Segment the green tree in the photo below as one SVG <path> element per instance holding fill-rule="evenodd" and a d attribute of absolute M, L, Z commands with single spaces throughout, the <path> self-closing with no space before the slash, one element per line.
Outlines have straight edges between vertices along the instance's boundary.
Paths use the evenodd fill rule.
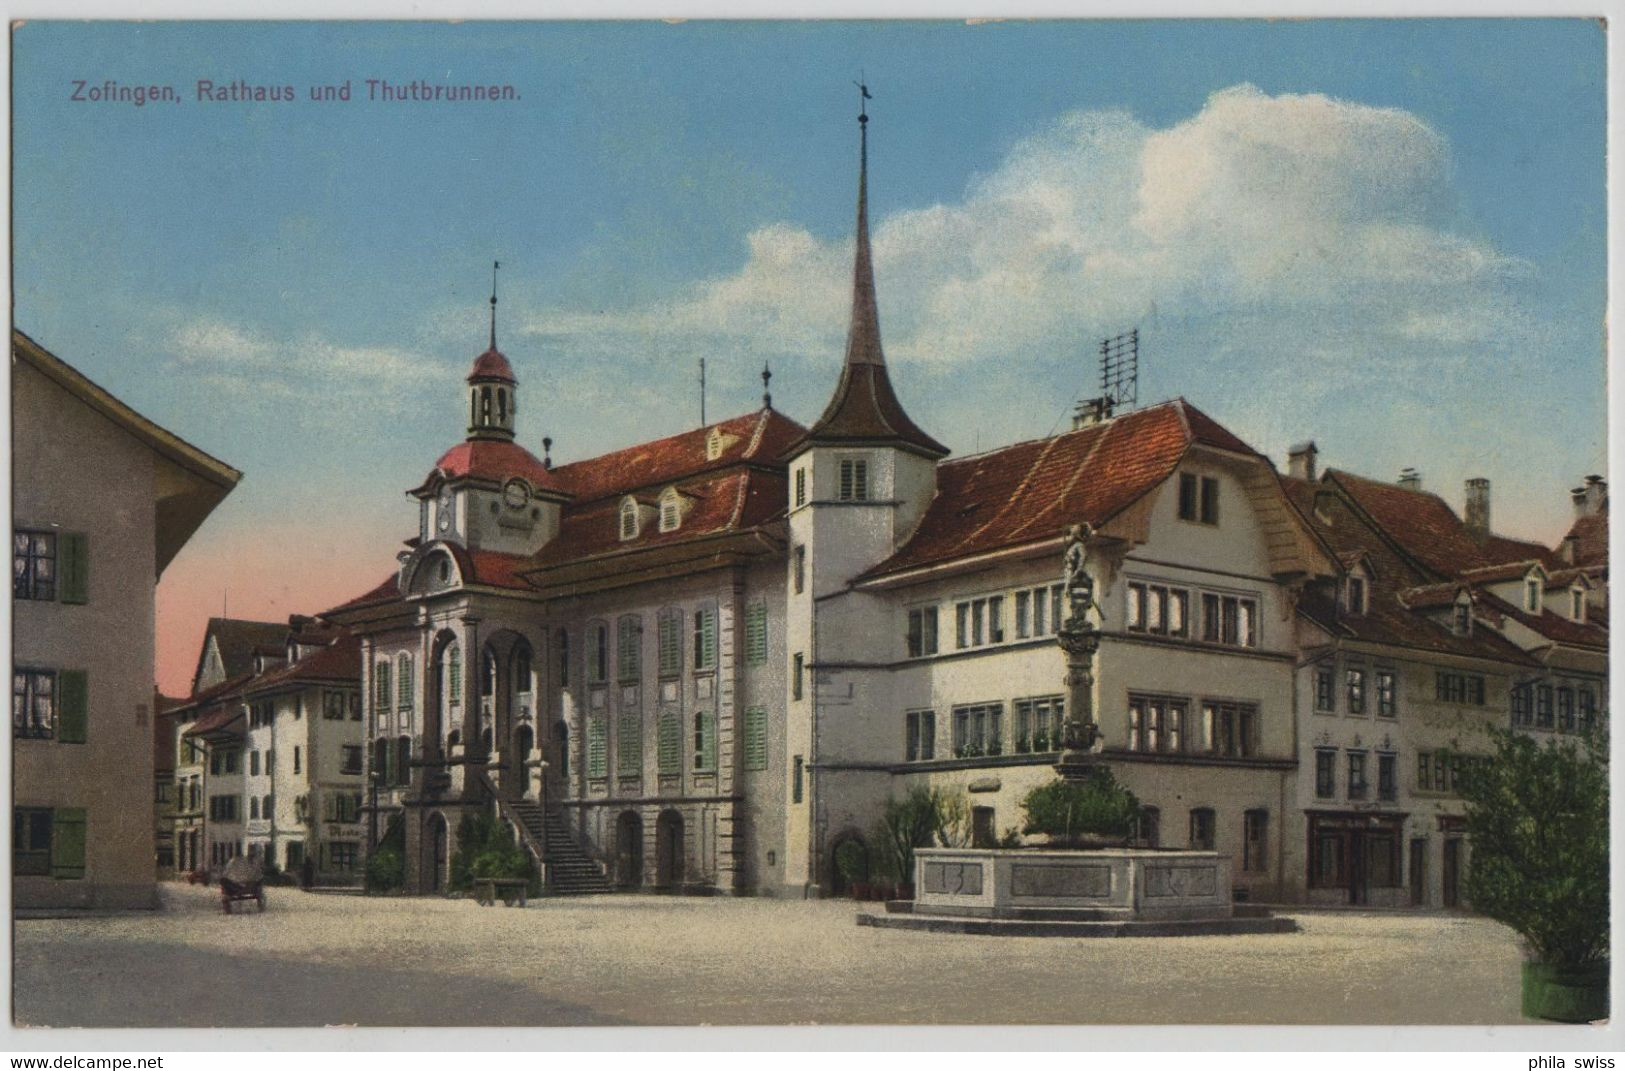
<path fill-rule="evenodd" d="M 882 871 L 905 883 L 913 882 L 916 849 L 937 843 L 944 847 L 963 847 L 969 840 L 969 807 L 962 793 L 918 785 L 913 787 L 900 799 L 888 797 L 877 832 L 882 856 Z"/>
<path fill-rule="evenodd" d="M 471 888 L 475 880 L 486 878 L 527 878 L 534 892 L 539 876 L 529 854 L 517 844 L 510 827 L 489 812 L 483 810 L 474 815 L 466 815 L 458 825 L 457 846 L 450 863 L 450 887 L 461 892 Z"/>
<path fill-rule="evenodd" d="M 366 889 L 370 892 L 383 892 L 401 888 L 404 884 L 405 868 L 405 824 L 397 819 L 391 822 L 384 836 L 367 860 L 365 875 Z"/>
<path fill-rule="evenodd" d="M 1609 795 L 1607 743 L 1602 733 L 1549 741 L 1543 746 L 1526 734 L 1491 729 L 1493 751 L 1489 759 L 1457 759 L 1457 788 L 1465 802 L 1471 853 L 1466 889 L 1474 909 L 1519 932 L 1536 961 L 1553 965 L 1581 966 L 1602 961 L 1609 955 L 1608 805 Z"/>
<path fill-rule="evenodd" d="M 1108 767 L 1096 765 L 1081 781 L 1058 779 L 1032 789 L 1021 802 L 1026 819 L 1022 832 L 1029 834 L 1040 834 L 1063 841 L 1076 842 L 1087 837 L 1126 842 L 1132 836 L 1141 807 L 1135 795 L 1118 783 Z"/>

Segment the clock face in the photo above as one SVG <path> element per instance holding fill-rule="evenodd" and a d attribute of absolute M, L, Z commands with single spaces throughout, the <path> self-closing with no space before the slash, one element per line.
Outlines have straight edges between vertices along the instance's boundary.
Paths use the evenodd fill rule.
<path fill-rule="evenodd" d="M 513 479 L 504 486 L 504 501 L 511 509 L 522 509 L 527 502 L 529 495 L 527 487 L 521 480 Z"/>

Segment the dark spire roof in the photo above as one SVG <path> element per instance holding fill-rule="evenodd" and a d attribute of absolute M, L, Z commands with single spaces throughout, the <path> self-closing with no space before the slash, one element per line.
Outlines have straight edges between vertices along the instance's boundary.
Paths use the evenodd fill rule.
<path fill-rule="evenodd" d="M 843 370 L 832 399 L 811 429 L 792 448 L 797 451 L 814 444 L 878 444 L 895 445 L 934 457 L 946 456 L 949 450 L 918 427 L 906 414 L 890 382 L 882 348 L 867 215 L 867 108 L 860 111 L 860 159 L 851 317 Z M 862 99 L 869 99 L 865 88 Z"/>
<path fill-rule="evenodd" d="M 494 260 L 492 294 L 489 300 L 490 308 L 490 333 L 488 350 L 477 357 L 467 379 L 470 383 L 485 379 L 502 381 L 512 384 L 517 383 L 510 364 L 497 347 L 496 332 L 496 308 L 497 304 L 496 281 L 496 272 L 500 264 Z"/>

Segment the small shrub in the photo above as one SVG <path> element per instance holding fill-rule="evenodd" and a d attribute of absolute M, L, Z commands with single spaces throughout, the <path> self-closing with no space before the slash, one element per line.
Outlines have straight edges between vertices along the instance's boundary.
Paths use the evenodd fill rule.
<path fill-rule="evenodd" d="M 1056 780 L 1031 790 L 1021 803 L 1025 816 L 1024 833 L 1042 835 L 1065 841 L 1093 838 L 1127 841 L 1132 834 L 1140 809 L 1138 798 L 1117 782 L 1109 769 L 1103 766 L 1094 769 L 1081 781 Z"/>
<path fill-rule="evenodd" d="M 837 870 L 847 886 L 868 879 L 868 867 L 867 852 L 862 844 L 855 840 L 848 840 L 841 843 L 835 851 L 835 862 Z"/>

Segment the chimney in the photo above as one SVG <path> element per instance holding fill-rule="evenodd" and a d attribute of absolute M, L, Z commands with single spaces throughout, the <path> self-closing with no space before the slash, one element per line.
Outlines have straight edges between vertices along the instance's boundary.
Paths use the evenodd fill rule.
<path fill-rule="evenodd" d="M 1586 477 L 1585 485 L 1583 489 L 1585 498 L 1584 507 L 1586 516 L 1595 516 L 1605 511 L 1608 505 L 1607 488 L 1606 480 L 1602 476 L 1593 474 Z"/>
<path fill-rule="evenodd" d="M 1414 467 L 1407 467 L 1401 470 L 1398 481 L 1399 486 L 1405 489 L 1419 492 L 1423 489 L 1420 474 Z"/>
<path fill-rule="evenodd" d="M 1465 485 L 1465 499 L 1464 524 L 1470 536 L 1476 541 L 1483 542 L 1490 533 L 1490 482 L 1486 477 L 1469 478 Z"/>
<path fill-rule="evenodd" d="M 1308 441 L 1291 447 L 1288 454 L 1288 475 L 1294 478 L 1310 481 L 1316 480 L 1318 451 L 1314 441 Z"/>
<path fill-rule="evenodd" d="M 1072 422 L 1073 430 L 1102 423 L 1113 416 L 1113 405 L 1108 397 L 1097 397 L 1081 401 L 1077 404 Z"/>

